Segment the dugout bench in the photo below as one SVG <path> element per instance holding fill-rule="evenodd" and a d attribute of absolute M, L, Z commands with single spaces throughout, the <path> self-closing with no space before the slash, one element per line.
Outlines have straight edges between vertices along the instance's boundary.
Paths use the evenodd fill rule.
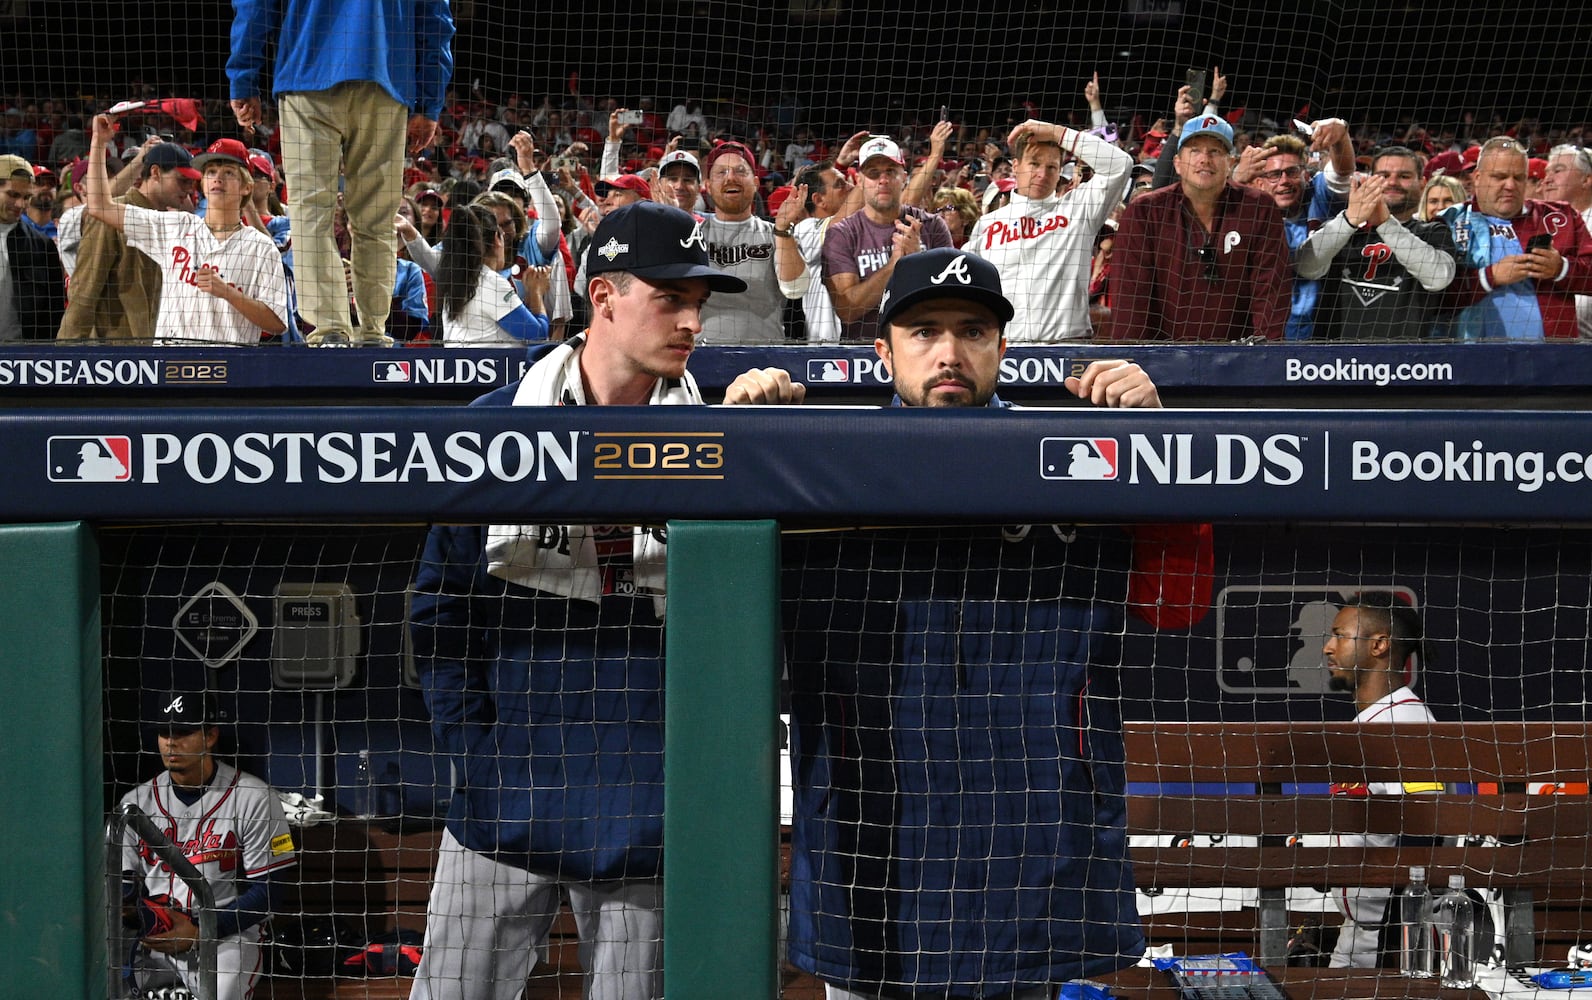
<path fill-rule="evenodd" d="M 1146 923 L 1151 944 L 1172 943 L 1181 954 L 1244 949 L 1273 967 L 1283 962 L 1290 930 L 1285 891 L 1295 887 L 1363 886 L 1395 888 L 1408 884 L 1410 866 L 1425 866 L 1429 885 L 1442 888 L 1453 873 L 1465 876 L 1466 887 L 1503 893 L 1505 957 L 1512 964 L 1561 964 L 1567 947 L 1582 935 L 1587 872 L 1592 856 L 1592 799 L 1584 794 L 1524 795 L 1527 782 L 1585 783 L 1592 755 L 1592 731 L 1585 723 L 1432 723 L 1428 724 L 1135 723 L 1125 727 L 1128 781 L 1253 783 L 1257 794 L 1130 796 L 1129 832 L 1159 837 L 1164 846 L 1179 835 L 1256 838 L 1256 846 L 1145 847 L 1132 849 L 1137 885 L 1165 889 L 1210 887 L 1257 890 L 1257 907 L 1188 918 L 1166 914 Z M 1400 781 L 1496 784 L 1501 794 L 1444 793 L 1370 797 L 1284 792 L 1284 785 Z M 1396 833 L 1466 846 L 1332 847 L 1288 846 L 1295 834 Z"/>

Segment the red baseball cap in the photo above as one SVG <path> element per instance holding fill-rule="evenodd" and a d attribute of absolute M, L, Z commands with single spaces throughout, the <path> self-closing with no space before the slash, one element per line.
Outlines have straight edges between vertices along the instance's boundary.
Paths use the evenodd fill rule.
<path fill-rule="evenodd" d="M 193 158 L 192 162 L 193 168 L 201 172 L 213 163 L 231 163 L 249 172 L 248 148 L 239 139 L 223 138 L 212 143 L 205 152 Z"/>
<path fill-rule="evenodd" d="M 1459 153 L 1449 150 L 1433 156 L 1428 162 L 1424 171 L 1425 178 L 1429 179 L 1441 173 L 1451 175 L 1458 173 L 1462 168 L 1462 159 Z"/>
<path fill-rule="evenodd" d="M 1528 159 L 1528 175 L 1531 180 L 1540 181 L 1545 179 L 1549 164 L 1547 160 L 1539 158 L 1533 157 Z"/>
<path fill-rule="evenodd" d="M 616 177 L 597 181 L 594 187 L 597 197 L 604 197 L 612 189 L 617 188 L 631 191 L 648 200 L 652 198 L 650 186 L 646 180 L 636 174 L 622 174 Z"/>
<path fill-rule="evenodd" d="M 1471 146 L 1464 150 L 1460 155 L 1461 165 L 1461 169 L 1466 171 L 1475 169 L 1481 153 L 1481 146 Z"/>
<path fill-rule="evenodd" d="M 733 154 L 742 157 L 755 172 L 756 166 L 756 158 L 750 149 L 740 142 L 731 140 L 721 143 L 708 153 L 702 164 L 702 170 L 703 174 L 710 173 L 714 163 L 723 156 Z"/>

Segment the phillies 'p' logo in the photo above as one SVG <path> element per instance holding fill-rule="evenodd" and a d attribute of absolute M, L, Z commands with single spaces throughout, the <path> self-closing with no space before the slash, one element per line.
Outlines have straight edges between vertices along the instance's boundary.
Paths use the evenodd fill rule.
<path fill-rule="evenodd" d="M 1373 281 L 1381 265 L 1392 258 L 1392 250 L 1386 243 L 1375 243 L 1366 245 L 1361 251 L 1361 255 L 1367 262 L 1364 278 L 1365 281 Z"/>

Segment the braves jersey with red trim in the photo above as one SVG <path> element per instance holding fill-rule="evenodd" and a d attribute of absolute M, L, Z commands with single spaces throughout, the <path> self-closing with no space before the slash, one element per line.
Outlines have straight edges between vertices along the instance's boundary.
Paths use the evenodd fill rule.
<path fill-rule="evenodd" d="M 167 771 L 129 791 L 120 802 L 137 805 L 200 872 L 212 888 L 217 907 L 232 903 L 239 893 L 239 882 L 294 865 L 297 852 L 281 804 L 274 792 L 262 780 L 218 761 L 215 774 L 198 799 L 187 805 L 176 794 Z M 149 895 L 168 894 L 175 904 L 192 913 L 195 903 L 189 887 L 128 827 L 123 838 L 123 870 L 141 873 Z"/>
<path fill-rule="evenodd" d="M 281 255 L 271 238 L 247 225 L 219 240 L 199 217 L 184 212 L 160 212 L 125 206 L 124 233 L 127 243 L 150 257 L 161 268 L 163 280 L 156 330 L 157 343 L 172 345 L 214 343 L 250 346 L 259 344 L 262 330 L 226 301 L 199 289 L 196 282 L 201 268 L 214 268 L 227 283 L 270 307 L 285 326 L 289 321 L 287 283 Z"/>
<path fill-rule="evenodd" d="M 1092 330 L 1088 313 L 1088 286 L 1096 234 L 1126 191 L 1133 162 L 1129 155 L 1094 135 L 1067 129 L 1064 134 L 1069 150 L 1094 170 L 1093 178 L 1062 194 L 1044 199 L 1030 199 L 1015 193 L 1007 206 L 979 218 L 966 244 L 967 251 L 993 263 L 1001 274 L 1003 292 L 1014 304 L 1015 314 L 1004 330 L 1008 343 L 1042 343 L 1090 337 Z"/>

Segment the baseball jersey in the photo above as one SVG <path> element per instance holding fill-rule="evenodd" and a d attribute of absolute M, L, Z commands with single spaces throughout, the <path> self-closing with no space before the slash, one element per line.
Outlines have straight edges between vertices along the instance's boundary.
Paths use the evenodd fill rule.
<path fill-rule="evenodd" d="M 296 850 L 281 804 L 269 786 L 257 778 L 217 760 L 215 774 L 196 802 L 187 805 L 177 796 L 167 771 L 133 789 L 122 798 L 122 805 L 133 804 L 143 811 L 205 878 L 213 890 L 217 907 L 229 905 L 239 895 L 239 882 L 291 866 L 296 862 Z M 149 895 L 169 895 L 174 904 L 192 913 L 195 905 L 192 892 L 129 827 L 123 837 L 123 869 L 141 873 Z"/>
<path fill-rule="evenodd" d="M 784 297 L 780 290 L 774 264 L 773 225 L 768 220 L 755 217 L 742 221 L 724 221 L 709 213 L 704 217 L 702 231 L 713 265 L 747 281 L 745 293 L 713 295 L 702 310 L 702 329 L 697 342 L 704 344 L 769 344 L 783 342 L 782 312 Z"/>
<path fill-rule="evenodd" d="M 1449 307 L 1461 310 L 1455 320 L 1455 335 L 1466 340 L 1503 339 L 1529 341 L 1578 338 L 1576 295 L 1592 295 L 1592 232 L 1574 209 L 1564 203 L 1527 200 L 1519 217 L 1504 219 L 1481 213 L 1474 201 L 1445 209 L 1440 218 L 1448 227 L 1463 261 L 1448 294 Z M 1505 256 L 1522 253 L 1533 236 L 1547 235 L 1564 260 L 1559 278 L 1552 281 L 1522 280 L 1500 286 L 1493 282 L 1493 264 Z"/>
<path fill-rule="evenodd" d="M 514 288 L 507 279 L 483 265 L 479 283 L 474 294 L 459 313 L 442 317 L 443 345 L 450 347 L 500 345 L 517 346 L 522 343 L 508 333 L 497 321 L 516 311 L 522 304 Z"/>
<path fill-rule="evenodd" d="M 1301 197 L 1307 200 L 1300 215 L 1284 218 L 1285 237 L 1291 254 L 1296 254 L 1310 236 L 1323 222 L 1347 206 L 1347 189 L 1341 192 L 1331 190 L 1327 173 L 1323 170 L 1306 183 Z M 1285 340 L 1309 340 L 1315 335 L 1315 316 L 1321 291 L 1321 281 L 1305 279 L 1295 274 L 1292 286 L 1289 315 L 1285 329 Z"/>
<path fill-rule="evenodd" d="M 894 222 L 882 226 L 870 220 L 865 211 L 859 211 L 829 227 L 823 246 L 823 276 L 826 280 L 840 273 L 854 274 L 862 282 L 889 265 L 896 230 Z M 910 217 L 920 220 L 920 239 L 922 250 L 953 246 L 948 227 L 937 216 L 913 206 L 903 206 L 900 213 L 903 219 Z M 878 311 L 876 307 L 869 310 L 857 321 L 842 323 L 842 339 L 873 341 L 878 333 Z"/>
<path fill-rule="evenodd" d="M 1592 295 L 1578 295 L 1575 300 L 1579 334 L 1582 340 L 1592 339 Z M 1592 232 L 1592 205 L 1580 213 L 1584 223 Z"/>
<path fill-rule="evenodd" d="M 1014 194 L 1008 205 L 977 220 L 965 249 L 995 264 L 1001 275 L 1003 292 L 1012 302 L 1016 313 L 1004 330 L 1008 343 L 1044 343 L 1089 337 L 1092 331 L 1088 313 L 1088 289 L 1095 236 L 1126 190 L 1133 162 L 1130 156 L 1096 136 L 1067 129 L 1065 138 L 1070 150 L 1094 170 L 1093 178 L 1062 194 L 1038 200 Z"/>
<path fill-rule="evenodd" d="M 128 245 L 146 254 L 161 268 L 163 280 L 155 333 L 157 344 L 182 345 L 203 342 L 248 346 L 259 345 L 261 330 L 225 301 L 197 288 L 196 276 L 202 267 L 215 268 L 227 283 L 269 306 L 285 326 L 289 324 L 287 281 L 281 256 L 271 238 L 246 225 L 219 240 L 199 217 L 185 212 L 158 212 L 129 205 L 124 208 L 124 233 Z"/>
<path fill-rule="evenodd" d="M 811 343 L 834 343 L 840 340 L 841 328 L 826 286 L 820 279 L 822 250 L 831 219 L 806 218 L 793 226 L 793 235 L 810 277 L 802 302 L 806 328 L 806 340 Z"/>
<path fill-rule="evenodd" d="M 1456 254 L 1450 233 L 1443 223 L 1414 220 L 1404 224 L 1390 218 L 1375 229 L 1354 230 L 1341 214 L 1311 235 L 1310 244 L 1340 245 L 1323 277 L 1323 291 L 1315 319 L 1315 339 L 1376 340 L 1420 340 L 1432 335 L 1443 288 L 1452 278 L 1452 267 L 1442 264 L 1439 257 L 1451 262 Z M 1306 258 L 1301 254 L 1301 269 Z"/>

